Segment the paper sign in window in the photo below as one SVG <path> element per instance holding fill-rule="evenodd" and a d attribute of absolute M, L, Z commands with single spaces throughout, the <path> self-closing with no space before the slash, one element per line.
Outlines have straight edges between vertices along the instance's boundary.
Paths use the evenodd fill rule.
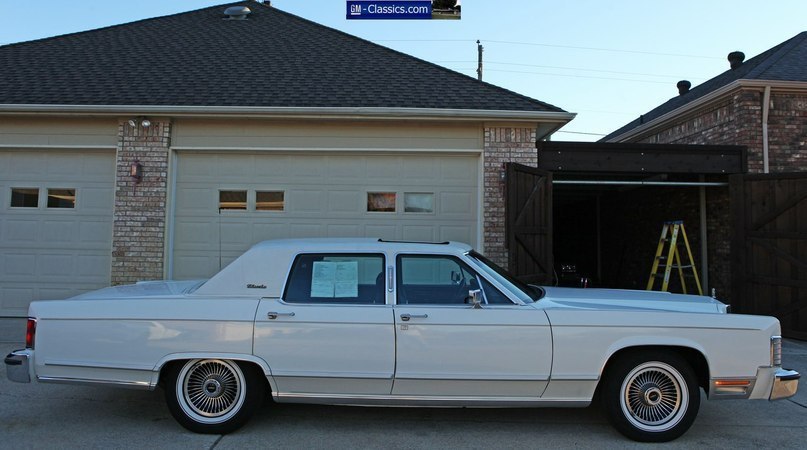
<path fill-rule="evenodd" d="M 358 261 L 352 261 L 334 262 L 318 261 L 313 263 L 311 291 L 311 298 L 353 298 L 358 297 Z"/>

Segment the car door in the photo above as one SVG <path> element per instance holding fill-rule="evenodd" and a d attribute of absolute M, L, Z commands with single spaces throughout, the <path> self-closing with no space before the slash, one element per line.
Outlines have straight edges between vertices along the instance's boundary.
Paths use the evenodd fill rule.
<path fill-rule="evenodd" d="M 268 361 L 276 387 L 275 395 L 279 398 L 295 398 L 339 396 L 390 395 L 394 367 L 394 331 L 392 306 L 387 304 L 386 280 L 384 276 L 385 258 L 382 254 L 321 254 L 298 254 L 290 272 L 282 298 L 263 298 L 258 307 L 255 326 L 254 354 Z"/>
<path fill-rule="evenodd" d="M 402 396 L 429 397 L 462 397 L 493 401 L 497 399 L 539 398 L 547 385 L 551 368 L 551 331 L 546 313 L 529 305 L 516 304 L 456 256 L 401 254 L 396 257 L 396 304 L 395 308 L 396 344 L 396 367 L 393 394 Z M 469 290 L 481 290 L 483 302 L 480 308 L 474 308 L 469 302 Z"/>

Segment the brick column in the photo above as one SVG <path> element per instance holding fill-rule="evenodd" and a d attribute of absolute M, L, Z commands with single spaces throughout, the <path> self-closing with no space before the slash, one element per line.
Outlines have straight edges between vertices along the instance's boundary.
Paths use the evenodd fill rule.
<path fill-rule="evenodd" d="M 503 176 L 506 162 L 515 162 L 533 167 L 537 167 L 537 151 L 535 147 L 536 133 L 535 128 L 521 128 L 487 127 L 484 130 L 484 188 L 483 205 L 484 211 L 483 220 L 484 252 L 486 256 L 496 263 L 506 268 L 508 263 L 508 253 L 506 247 L 505 222 L 506 217 L 504 192 L 505 188 L 505 181 Z"/>
<path fill-rule="evenodd" d="M 138 126 L 132 127 L 127 120 L 119 123 L 116 165 L 116 185 L 113 235 L 111 280 L 113 285 L 133 283 L 138 281 L 163 279 L 168 165 L 171 127 L 170 121 L 152 120 L 149 127 Z M 143 178 L 139 182 L 130 177 L 130 166 L 137 161 L 143 166 Z"/>

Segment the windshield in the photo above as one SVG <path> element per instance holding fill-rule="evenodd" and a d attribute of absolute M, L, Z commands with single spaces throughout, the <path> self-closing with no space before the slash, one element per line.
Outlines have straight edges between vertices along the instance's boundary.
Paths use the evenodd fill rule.
<path fill-rule="evenodd" d="M 544 294 L 543 290 L 536 286 L 527 284 L 519 280 L 503 269 L 482 255 L 475 251 L 471 251 L 467 255 L 477 261 L 481 269 L 489 276 L 493 278 L 519 297 L 519 299 L 526 303 L 538 301 Z"/>

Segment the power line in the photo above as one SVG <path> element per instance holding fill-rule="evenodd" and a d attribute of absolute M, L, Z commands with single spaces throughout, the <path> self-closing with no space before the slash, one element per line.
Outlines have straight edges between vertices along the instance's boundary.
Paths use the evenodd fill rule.
<path fill-rule="evenodd" d="M 493 43 L 513 45 L 520 45 L 582 50 L 622 53 L 639 54 L 661 56 L 686 57 L 690 58 L 711 59 L 719 60 L 723 58 L 701 55 L 655 52 L 636 50 L 630 50 L 609 48 L 577 46 L 529 42 L 507 41 L 479 39 L 485 43 Z M 472 39 L 379 39 L 371 41 L 378 42 L 428 42 L 433 44 L 440 42 L 476 42 Z"/>
<path fill-rule="evenodd" d="M 531 67 L 565 70 L 576 70 L 590 72 L 606 73 L 641 76 L 659 77 L 663 78 L 678 79 L 686 78 L 692 80 L 697 80 L 697 78 L 675 75 L 667 75 L 617 71 L 591 69 L 575 67 L 551 66 L 519 63 L 515 63 L 492 61 L 486 61 L 485 64 L 495 64 L 516 66 Z M 454 61 L 431 61 L 434 63 L 473 63 L 477 61 L 465 60 L 458 60 Z"/>
<path fill-rule="evenodd" d="M 606 134 L 598 133 L 584 132 L 572 131 L 558 130 L 557 133 L 563 133 L 572 134 L 583 135 L 602 136 L 606 136 Z"/>
<path fill-rule="evenodd" d="M 523 74 L 551 76 L 576 78 L 595 79 L 604 80 L 623 81 L 639 83 L 647 83 L 669 85 L 669 82 L 646 80 L 632 79 L 609 77 L 602 77 L 582 75 L 562 74 L 558 74 L 527 71 L 518 71 L 487 68 L 486 71 Z M 454 69 L 457 70 L 471 70 L 469 69 Z"/>

